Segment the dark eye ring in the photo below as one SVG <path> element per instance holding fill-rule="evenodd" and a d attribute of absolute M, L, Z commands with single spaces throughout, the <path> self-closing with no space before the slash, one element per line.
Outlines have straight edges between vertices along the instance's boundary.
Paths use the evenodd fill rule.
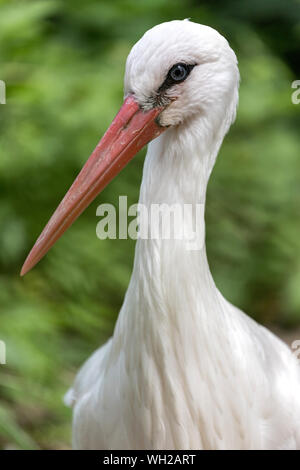
<path fill-rule="evenodd" d="M 191 71 L 197 64 L 192 64 L 178 63 L 174 65 L 169 70 L 165 79 L 161 86 L 159 87 L 158 92 L 159 93 L 160 93 L 166 90 L 174 85 L 182 82 L 187 78 Z"/>
<path fill-rule="evenodd" d="M 182 63 L 177 63 L 179 64 L 176 64 L 170 69 L 169 74 L 170 78 L 176 82 L 180 82 L 184 80 L 187 76 L 189 72 L 187 65 Z"/>

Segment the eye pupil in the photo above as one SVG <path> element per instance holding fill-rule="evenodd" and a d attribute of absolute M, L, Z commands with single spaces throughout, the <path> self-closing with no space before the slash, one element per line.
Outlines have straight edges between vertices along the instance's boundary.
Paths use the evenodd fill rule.
<path fill-rule="evenodd" d="M 187 69 L 185 65 L 186 64 L 177 64 L 171 69 L 170 74 L 171 78 L 175 81 L 180 81 L 184 80 L 187 74 Z"/>

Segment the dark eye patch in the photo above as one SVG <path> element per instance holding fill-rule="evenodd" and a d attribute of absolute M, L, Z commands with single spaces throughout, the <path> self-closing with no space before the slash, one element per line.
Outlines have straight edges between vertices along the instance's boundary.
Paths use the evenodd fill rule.
<path fill-rule="evenodd" d="M 196 65 L 196 64 L 177 63 L 171 67 L 164 81 L 158 90 L 158 93 L 164 91 L 174 85 L 182 82 L 187 78 L 191 71 Z"/>

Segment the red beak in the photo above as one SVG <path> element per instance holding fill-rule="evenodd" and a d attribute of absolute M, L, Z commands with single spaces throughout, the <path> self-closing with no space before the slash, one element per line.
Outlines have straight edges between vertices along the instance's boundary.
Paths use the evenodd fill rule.
<path fill-rule="evenodd" d="M 166 129 L 157 124 L 156 119 L 163 108 L 157 108 L 143 112 L 131 94 L 125 100 L 121 108 L 112 123 L 84 166 L 40 235 L 28 256 L 21 270 L 21 275 L 26 274 L 48 251 L 60 237 L 111 180 L 115 177 L 140 149 L 153 139 L 162 133 Z"/>

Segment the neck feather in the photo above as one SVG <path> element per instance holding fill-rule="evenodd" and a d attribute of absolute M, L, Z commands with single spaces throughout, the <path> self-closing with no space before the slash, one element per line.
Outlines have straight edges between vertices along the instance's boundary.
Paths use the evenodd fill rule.
<path fill-rule="evenodd" d="M 176 317 L 180 323 L 186 321 L 182 313 L 188 310 L 191 316 L 200 318 L 210 311 L 209 305 L 203 305 L 219 295 L 210 272 L 207 260 L 204 238 L 205 233 L 204 210 L 192 210 L 192 216 L 185 221 L 188 236 L 194 232 L 197 224 L 197 232 L 202 239 L 197 249 L 187 249 L 186 239 L 176 239 L 176 235 L 169 239 L 141 239 L 137 240 L 133 273 L 120 316 L 131 322 L 133 329 L 137 317 L 145 315 L 155 323 L 160 320 L 171 321 Z M 199 140 L 198 133 L 181 127 L 177 129 L 170 129 L 149 145 L 145 162 L 139 202 L 146 206 L 149 213 L 153 204 L 187 204 L 204 208 L 207 184 L 218 151 L 225 133 L 222 129 L 210 139 Z M 151 218 L 144 223 L 141 219 L 141 224 L 146 223 L 150 234 L 151 226 Z M 179 227 L 174 225 L 175 234 Z"/>

